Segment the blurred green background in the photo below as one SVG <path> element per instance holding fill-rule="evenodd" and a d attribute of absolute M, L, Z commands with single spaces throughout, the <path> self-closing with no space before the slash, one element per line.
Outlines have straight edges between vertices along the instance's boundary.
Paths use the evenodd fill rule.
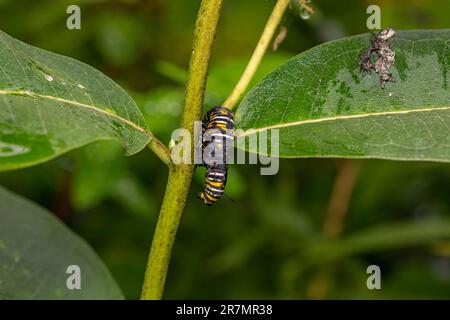
<path fill-rule="evenodd" d="M 316 298 L 450 298 L 450 238 L 439 237 L 433 228 L 450 218 L 450 165 L 435 163 L 409 163 L 382 161 L 349 161 L 329 159 L 281 160 L 279 173 L 275 176 L 260 176 L 258 165 L 231 166 L 227 191 L 234 202 L 225 199 L 207 209 L 195 197 L 203 185 L 203 171 L 197 170 L 177 238 L 168 276 L 166 298 L 282 298 L 293 299 Z M 0 0 L 0 24 L 3 31 L 27 43 L 83 61 L 104 72 L 127 90 L 137 102 L 152 131 L 165 143 L 169 143 L 171 131 L 178 127 L 193 31 L 199 0 L 90 0 L 67 1 L 63 0 Z M 109 268 L 128 299 L 139 298 L 149 248 L 165 186 L 167 173 L 163 164 L 148 149 L 133 157 L 123 157 L 120 146 L 111 142 L 100 142 L 75 151 L 40 166 L 0 174 L 0 184 L 48 208 L 91 244 Z M 344 36 L 366 32 L 366 9 L 369 4 L 379 4 L 382 9 L 382 25 L 398 29 L 445 28 L 449 24 L 450 1 L 424 0 L 346 0 L 316 0 L 311 3 L 317 12 L 308 19 L 302 19 L 297 6 L 293 4 L 281 23 L 288 29 L 287 37 L 277 52 L 269 51 L 258 73 L 256 81 L 291 57 L 315 45 Z M 205 110 L 224 101 L 242 72 L 274 4 L 275 0 L 225 0 L 208 82 Z M 82 15 L 82 29 L 71 31 L 66 28 L 66 7 L 71 4 L 79 4 Z M 382 290 L 368 290 L 366 268 L 372 264 L 380 265 L 382 273 Z"/>

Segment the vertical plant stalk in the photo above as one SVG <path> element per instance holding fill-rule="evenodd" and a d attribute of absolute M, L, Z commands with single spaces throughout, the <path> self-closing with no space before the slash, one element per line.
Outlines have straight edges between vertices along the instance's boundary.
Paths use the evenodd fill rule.
<path fill-rule="evenodd" d="M 169 177 L 150 251 L 142 292 L 141 299 L 161 299 L 163 295 L 165 282 L 173 244 L 189 190 L 194 169 L 194 164 L 188 164 L 174 165 L 169 163 Z M 197 18 L 194 35 L 193 48 L 189 69 L 184 108 L 181 120 L 181 127 L 189 130 L 192 136 L 195 121 L 200 120 L 210 58 L 211 56 L 222 4 L 222 0 L 202 0 Z"/>
<path fill-rule="evenodd" d="M 323 228 L 323 233 L 326 238 L 335 239 L 339 237 L 342 232 L 349 205 L 360 167 L 360 162 L 353 160 L 343 160 L 339 165 L 338 174 L 335 181 L 326 216 L 325 217 Z"/>
<path fill-rule="evenodd" d="M 232 110 L 240 100 L 245 92 L 250 82 L 257 70 L 279 24 L 289 4 L 290 0 L 278 0 L 267 22 L 263 32 L 253 53 L 251 58 L 248 63 L 244 72 L 230 95 L 222 105 Z"/>
<path fill-rule="evenodd" d="M 324 220 L 323 231 L 324 237 L 330 240 L 336 239 L 341 235 L 353 191 L 359 172 L 361 164 L 360 162 L 352 160 L 343 160 L 339 163 L 338 172 L 334 184 L 328 207 L 327 213 Z M 320 269 L 308 286 L 307 294 L 307 298 L 316 300 L 325 298 L 327 290 L 328 290 L 329 278 L 332 272 L 332 266 L 327 266 L 327 267 Z"/>

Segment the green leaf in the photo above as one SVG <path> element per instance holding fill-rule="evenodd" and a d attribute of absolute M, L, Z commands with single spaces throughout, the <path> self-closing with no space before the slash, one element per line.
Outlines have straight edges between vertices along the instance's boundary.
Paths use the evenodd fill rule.
<path fill-rule="evenodd" d="M 77 151 L 76 157 L 77 167 L 71 180 L 71 198 L 73 206 L 78 210 L 86 210 L 97 206 L 110 195 L 115 185 L 122 176 L 126 173 L 125 169 L 124 160 L 120 147 L 115 143 L 108 141 L 101 141 L 90 145 Z"/>
<path fill-rule="evenodd" d="M 368 229 L 359 231 L 356 233 L 337 240 L 320 242 L 312 245 L 304 249 L 307 258 L 305 260 L 311 263 L 324 263 L 332 260 L 345 258 L 345 257 L 385 250 L 393 250 L 408 247 L 429 245 L 441 240 L 446 240 L 450 239 L 450 221 L 442 219 L 430 219 L 428 220 L 398 223 L 375 226 Z"/>
<path fill-rule="evenodd" d="M 30 46 L 15 39 L 0 31 L 0 171 L 8 170 L 33 165 L 55 157 L 67 151 L 98 140 L 114 139 L 120 142 L 126 150 L 126 154 L 131 155 L 141 150 L 151 140 L 151 134 L 146 128 L 145 122 L 136 104 L 126 92 L 103 74 L 89 66 L 75 60 Z"/>
<path fill-rule="evenodd" d="M 122 293 L 105 266 L 89 245 L 75 234 L 50 213 L 37 205 L 0 187 L 0 299 L 123 299 Z M 69 265 L 76 265 L 80 267 L 81 273 L 81 290 L 69 290 L 66 285 L 67 278 L 71 275 L 66 273 Z"/>
<path fill-rule="evenodd" d="M 359 56 L 370 45 L 370 35 L 364 34 L 327 43 L 311 49 L 295 57 L 269 75 L 246 96 L 237 110 L 236 128 L 248 130 L 243 136 L 273 128 L 279 128 L 280 157 L 306 157 L 380 158 L 384 159 L 450 161 L 450 78 L 447 74 L 450 64 L 450 29 L 440 30 L 422 30 L 398 32 L 395 48 L 396 54 L 396 63 L 392 70 L 396 83 L 387 83 L 384 90 L 380 88 L 378 74 L 363 75 L 359 69 Z M 255 148 L 251 147 L 250 151 L 256 152 Z"/>

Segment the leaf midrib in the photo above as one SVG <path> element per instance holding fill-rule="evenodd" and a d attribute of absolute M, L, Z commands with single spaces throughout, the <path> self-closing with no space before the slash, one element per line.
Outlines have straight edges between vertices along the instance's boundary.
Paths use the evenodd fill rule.
<path fill-rule="evenodd" d="M 247 130 L 241 134 L 236 134 L 237 137 L 242 137 L 246 136 L 262 131 L 274 129 L 277 129 L 295 126 L 299 126 L 314 123 L 319 123 L 323 122 L 344 120 L 364 118 L 383 116 L 390 115 L 396 115 L 414 113 L 429 112 L 445 110 L 450 110 L 450 106 L 443 107 L 424 108 L 418 109 L 393 111 L 379 112 L 360 114 L 332 117 L 328 117 L 313 119 L 302 120 L 298 121 L 290 122 L 263 127 L 260 128 Z"/>
<path fill-rule="evenodd" d="M 34 92 L 26 90 L 0 90 L 0 95 L 23 96 L 38 98 L 55 101 L 67 104 L 76 106 L 90 109 L 97 112 L 102 113 L 106 115 L 116 119 L 128 125 L 137 130 L 142 132 L 151 137 L 153 135 L 149 131 L 133 122 L 127 119 L 121 117 L 113 113 L 109 112 L 105 110 L 92 105 L 87 104 L 76 101 L 48 95 L 44 95 Z"/>

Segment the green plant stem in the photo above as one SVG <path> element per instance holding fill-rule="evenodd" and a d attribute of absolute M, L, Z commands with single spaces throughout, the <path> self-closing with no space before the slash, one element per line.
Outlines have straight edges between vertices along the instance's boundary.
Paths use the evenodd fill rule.
<path fill-rule="evenodd" d="M 164 291 L 164 286 L 173 244 L 189 190 L 194 169 L 194 164 L 188 164 L 174 165 L 169 163 L 169 177 L 150 251 L 142 292 L 141 299 L 161 299 Z M 181 120 L 181 127 L 189 130 L 192 136 L 195 121 L 200 120 L 202 109 L 209 63 L 212 51 L 222 4 L 222 0 L 202 0 L 197 19 L 194 36 L 193 49 L 189 69 L 184 108 Z"/>
<path fill-rule="evenodd" d="M 148 145 L 149 149 L 151 149 L 166 165 L 170 165 L 171 161 L 171 154 L 169 148 L 161 142 L 161 141 L 154 137 L 150 142 Z"/>
<path fill-rule="evenodd" d="M 267 22 L 262 34 L 252 55 L 240 79 L 230 95 L 222 105 L 232 110 L 240 100 L 245 92 L 250 82 L 257 70 L 264 56 L 278 26 L 289 4 L 290 0 L 278 0 Z"/>

